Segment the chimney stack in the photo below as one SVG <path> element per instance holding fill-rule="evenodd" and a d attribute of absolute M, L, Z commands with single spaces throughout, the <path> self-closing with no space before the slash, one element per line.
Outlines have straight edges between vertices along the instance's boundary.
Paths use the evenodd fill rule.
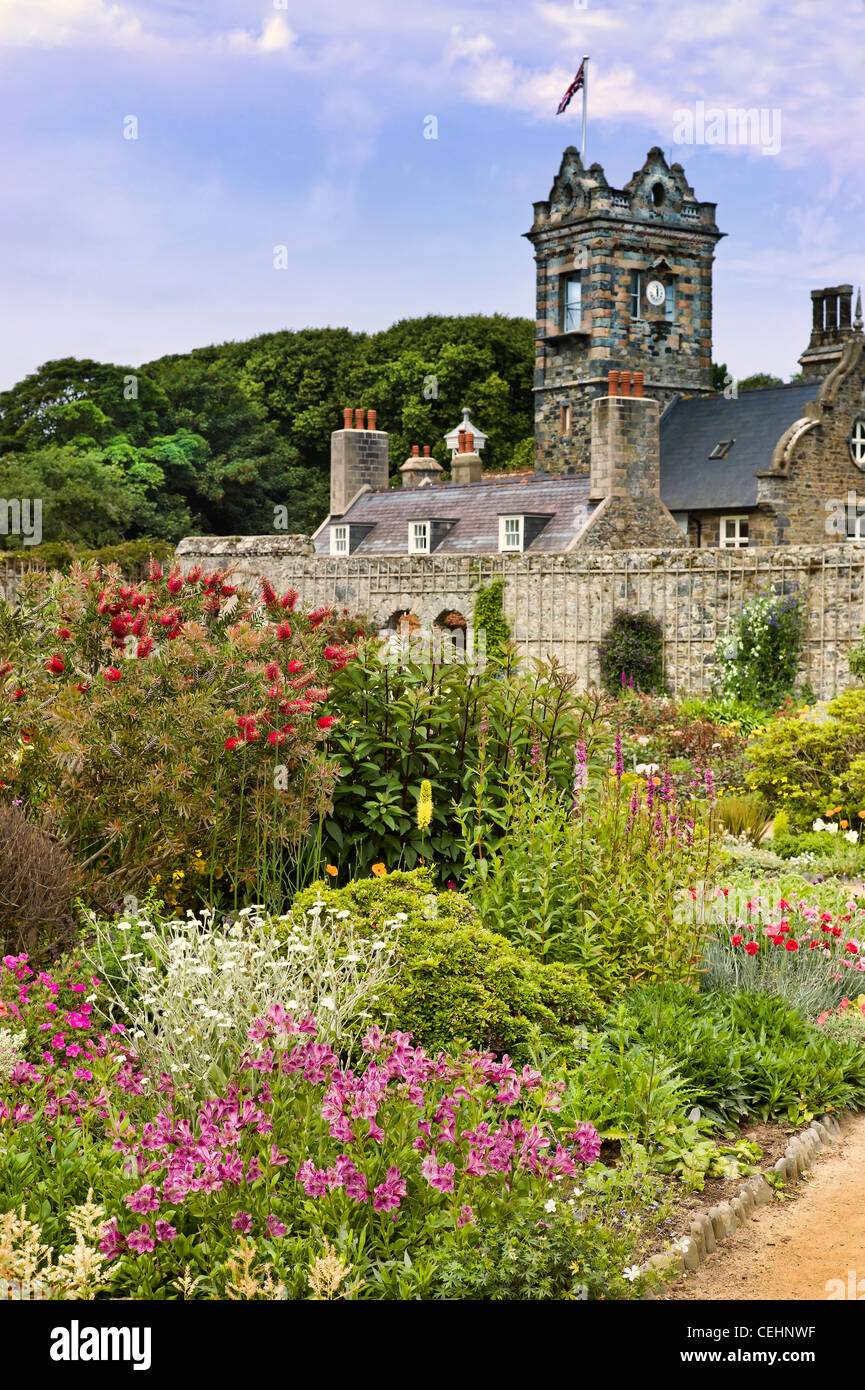
<path fill-rule="evenodd" d="M 330 513 L 334 518 L 343 515 L 353 499 L 363 489 L 378 490 L 387 489 L 389 472 L 387 432 L 376 430 L 376 410 L 368 411 L 368 426 L 364 428 L 364 409 L 343 408 L 343 428 L 331 433 L 331 472 Z"/>
<path fill-rule="evenodd" d="M 400 468 L 403 488 L 414 488 L 431 485 L 439 481 L 443 468 L 435 459 L 431 457 L 430 446 L 424 446 L 422 458 L 420 454 L 420 446 L 413 445 L 411 455 Z"/>
<path fill-rule="evenodd" d="M 846 343 L 859 331 L 852 319 L 853 286 L 848 284 L 811 291 L 812 309 L 812 328 L 809 343 L 799 360 L 805 379 L 823 378 L 831 371 L 840 359 Z"/>
<path fill-rule="evenodd" d="M 458 436 L 458 452 L 451 459 L 451 479 L 453 483 L 461 485 L 479 483 L 482 479 L 482 462 L 480 456 L 474 449 L 474 434 L 471 430 L 461 429 Z"/>
<path fill-rule="evenodd" d="M 655 399 L 643 396 L 643 373 L 608 372 L 609 395 L 595 398 L 591 404 L 591 445 L 589 502 L 595 503 L 582 544 L 594 549 L 615 549 L 662 546 L 679 548 L 687 542 L 660 497 L 659 405 Z"/>

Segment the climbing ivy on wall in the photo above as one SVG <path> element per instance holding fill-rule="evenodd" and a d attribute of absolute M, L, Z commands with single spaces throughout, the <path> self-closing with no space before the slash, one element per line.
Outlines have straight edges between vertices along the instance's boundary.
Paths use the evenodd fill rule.
<path fill-rule="evenodd" d="M 479 634 L 482 629 L 486 634 L 486 656 L 488 661 L 500 663 L 506 661 L 505 645 L 510 639 L 510 630 L 502 612 L 503 579 L 496 579 L 488 586 L 479 588 L 476 593 L 474 616 L 475 632 Z"/>

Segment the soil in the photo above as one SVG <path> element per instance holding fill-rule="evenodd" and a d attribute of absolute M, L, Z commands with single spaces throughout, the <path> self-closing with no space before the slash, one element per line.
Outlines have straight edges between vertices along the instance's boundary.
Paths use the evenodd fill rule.
<path fill-rule="evenodd" d="M 649 1235 L 649 1242 L 643 1259 L 666 1249 L 672 1239 L 688 1234 L 691 1222 L 697 1213 L 738 1195 L 744 1179 L 707 1178 L 701 1191 L 695 1193 L 688 1190 L 675 1177 L 661 1178 L 668 1198 L 672 1198 L 674 1204 L 670 1219 L 665 1221 Z M 758 1172 L 773 1166 L 776 1159 L 785 1154 L 789 1140 L 797 1131 L 797 1126 L 776 1123 L 742 1125 L 737 1137 L 757 1144 L 763 1152 L 758 1162 Z"/>
<path fill-rule="evenodd" d="M 807 1176 L 785 1190 L 785 1199 L 759 1209 L 750 1221 L 703 1263 L 697 1273 L 681 1276 L 658 1297 L 667 1300 L 725 1301 L 736 1300 L 825 1301 L 832 1291 L 836 1297 L 854 1297 L 865 1298 L 865 1113 L 842 1122 L 842 1135 L 829 1149 L 821 1151 Z M 830 1280 L 840 1281 L 833 1291 Z"/>

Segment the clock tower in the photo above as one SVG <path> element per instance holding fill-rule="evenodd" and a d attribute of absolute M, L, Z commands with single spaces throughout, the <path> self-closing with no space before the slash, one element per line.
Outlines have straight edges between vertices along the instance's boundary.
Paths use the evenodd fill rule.
<path fill-rule="evenodd" d="M 589 473 L 591 400 L 606 395 L 609 371 L 643 372 L 645 395 L 658 400 L 661 410 L 678 394 L 712 393 L 712 269 L 715 246 L 722 236 L 715 222 L 715 204 L 698 202 L 680 164 L 668 165 L 660 148 L 651 149 L 643 166 L 620 191 L 610 187 L 598 163 L 585 170 L 577 149 L 567 148 L 548 200 L 534 204 L 534 224 L 526 236 L 534 246 L 537 271 L 535 398 L 535 468 L 544 473 Z"/>

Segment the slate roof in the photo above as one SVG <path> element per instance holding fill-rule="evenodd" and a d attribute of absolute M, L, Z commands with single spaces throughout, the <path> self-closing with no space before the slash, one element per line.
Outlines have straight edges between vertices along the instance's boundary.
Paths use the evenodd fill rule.
<path fill-rule="evenodd" d="M 805 404 L 816 398 L 821 382 L 817 381 L 741 392 L 737 399 L 726 400 L 722 395 L 677 400 L 662 416 L 660 430 L 662 500 L 671 511 L 724 510 L 755 506 L 757 498 L 756 472 L 769 467 L 774 447 L 787 428 L 802 416 Z M 716 444 L 728 438 L 736 441 L 725 458 L 711 461 L 708 455 Z"/>
<path fill-rule="evenodd" d="M 486 479 L 480 484 L 434 484 L 427 487 L 405 489 L 395 488 L 363 494 L 338 521 L 372 526 L 352 554 L 366 556 L 407 553 L 409 521 L 421 520 L 456 520 L 433 554 L 454 554 L 498 552 L 500 514 L 549 514 L 549 519 L 527 549 L 531 553 L 542 551 L 555 552 L 564 551 L 584 525 L 595 506 L 588 503 L 589 475 L 555 478 L 525 473 L 504 479 Z M 316 553 L 329 554 L 329 525 L 324 525 L 313 539 Z"/>

